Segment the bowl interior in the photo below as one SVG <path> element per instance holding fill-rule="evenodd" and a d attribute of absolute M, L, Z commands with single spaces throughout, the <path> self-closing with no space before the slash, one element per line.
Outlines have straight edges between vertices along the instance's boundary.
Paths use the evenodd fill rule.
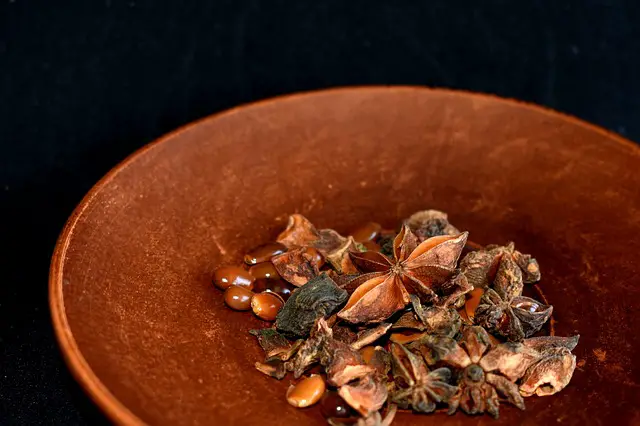
<path fill-rule="evenodd" d="M 372 219 L 390 227 L 415 210 L 435 208 L 448 212 L 452 222 L 480 244 L 514 242 L 521 251 L 535 255 L 542 268 L 541 287 L 553 305 L 558 335 L 580 334 L 577 370 L 569 387 L 555 397 L 527 398 L 525 413 L 503 403 L 500 422 L 577 424 L 601 419 L 636 420 L 639 367 L 632 361 L 640 346 L 637 330 L 640 324 L 631 307 L 637 304 L 640 242 L 640 152 L 635 146 L 596 128 L 538 108 L 478 95 L 413 88 L 358 88 L 293 96 L 232 110 L 177 131 L 131 157 L 102 180 L 87 197 L 66 226 L 54 257 L 51 279 L 53 320 L 65 355 L 80 382 L 113 419 L 122 423 L 259 425 L 324 424 L 317 409 L 298 410 L 288 406 L 283 396 L 290 381 L 269 379 L 252 368 L 262 353 L 248 330 L 265 324 L 248 313 L 233 312 L 224 306 L 220 292 L 211 285 L 212 272 L 219 264 L 238 263 L 250 247 L 273 240 L 292 212 L 303 213 L 319 226 L 345 231 Z M 476 424 L 480 418 L 435 414 L 440 424 Z M 429 424 L 435 417 L 400 414 L 394 424 Z"/>

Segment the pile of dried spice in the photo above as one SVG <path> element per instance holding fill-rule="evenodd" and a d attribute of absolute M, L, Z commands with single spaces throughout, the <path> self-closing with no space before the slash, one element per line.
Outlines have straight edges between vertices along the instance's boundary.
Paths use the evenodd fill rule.
<path fill-rule="evenodd" d="M 487 413 L 498 418 L 500 401 L 525 409 L 523 397 L 551 395 L 567 386 L 577 363 L 572 352 L 580 337 L 555 337 L 547 324 L 554 308 L 522 294 L 533 290 L 529 285 L 541 280 L 537 260 L 516 250 L 513 244 L 481 247 L 467 242 L 468 233 L 453 227 L 444 212 L 429 210 L 416 213 L 402 222 L 399 231 L 384 230 L 377 223 L 368 223 L 345 237 L 331 229 L 317 229 L 302 214 L 291 215 L 287 228 L 279 235 L 276 242 L 257 247 L 245 256 L 249 271 L 241 267 L 221 267 L 215 272 L 214 283 L 224 291 L 225 304 L 236 310 L 251 310 L 261 319 L 274 322 L 271 327 L 251 331 L 266 354 L 264 359 L 254 365 L 259 371 L 280 380 L 292 371 L 294 380 L 285 397 L 294 407 L 308 407 L 320 401 L 322 412 L 330 425 L 382 426 L 391 424 L 397 409 L 429 414 L 441 408 L 453 415 L 458 409 L 468 414 Z"/>

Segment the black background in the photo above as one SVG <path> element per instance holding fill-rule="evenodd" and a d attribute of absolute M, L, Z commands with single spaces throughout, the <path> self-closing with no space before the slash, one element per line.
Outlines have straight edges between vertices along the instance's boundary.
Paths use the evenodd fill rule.
<path fill-rule="evenodd" d="M 483 1 L 424 0 L 417 2 L 267 0 L 139 1 L 0 0 L 0 424 L 98 424 L 104 421 L 67 372 L 54 341 L 47 303 L 47 280 L 49 261 L 57 236 L 75 205 L 100 177 L 131 152 L 176 127 L 228 107 L 284 93 L 337 86 L 373 84 L 414 84 L 482 91 L 542 104 L 599 124 L 632 139 L 640 141 L 640 17 L 638 1 L 553 0 Z"/>

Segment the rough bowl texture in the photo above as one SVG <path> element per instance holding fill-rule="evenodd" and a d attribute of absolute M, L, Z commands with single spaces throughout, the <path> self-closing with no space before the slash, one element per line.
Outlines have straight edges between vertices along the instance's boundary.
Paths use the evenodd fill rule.
<path fill-rule="evenodd" d="M 398 415 L 396 424 L 565 424 L 632 423 L 640 420 L 640 366 L 634 359 L 640 350 L 638 306 L 640 265 L 640 150 L 632 144 L 598 128 L 540 108 L 480 95 L 414 88 L 354 88 L 290 96 L 228 111 L 177 131 L 130 157 L 101 181 L 84 200 L 65 227 L 53 259 L 50 282 L 53 321 L 64 355 L 77 378 L 113 421 L 124 424 L 247 425 L 324 424 L 317 409 L 295 410 L 284 399 L 288 379 L 278 382 L 255 371 L 252 366 L 262 353 L 248 330 L 264 324 L 249 313 L 234 312 L 224 307 L 220 292 L 211 285 L 212 272 L 218 265 L 239 262 L 245 250 L 275 237 L 291 212 L 302 212 L 318 225 L 344 231 L 373 218 L 389 226 L 418 209 L 436 208 L 449 212 L 451 221 L 481 243 L 516 241 L 519 249 L 537 256 L 543 271 L 542 289 L 555 307 L 558 335 L 582 334 L 576 352 L 579 366 L 569 387 L 556 397 L 528 398 L 525 412 L 503 405 L 498 423 L 487 417 Z"/>

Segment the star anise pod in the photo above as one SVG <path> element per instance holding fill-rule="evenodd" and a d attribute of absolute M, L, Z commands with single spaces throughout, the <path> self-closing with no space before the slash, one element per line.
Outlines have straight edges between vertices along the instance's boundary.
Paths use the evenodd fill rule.
<path fill-rule="evenodd" d="M 456 274 L 456 265 L 469 233 L 462 233 L 456 236 L 439 236 L 430 238 L 421 243 L 405 224 L 394 240 L 394 255 L 392 259 L 378 252 L 350 253 L 352 261 L 365 273 L 348 283 L 345 288 L 353 291 L 349 300 L 338 316 L 352 323 L 377 322 L 384 320 L 410 302 L 409 294 L 416 294 L 420 299 L 443 306 L 447 306 L 463 294 L 471 290 L 462 274 Z"/>
<path fill-rule="evenodd" d="M 474 323 L 484 327 L 489 331 L 504 337 L 510 341 L 520 341 L 538 332 L 551 316 L 554 307 L 545 305 L 529 297 L 517 296 L 506 300 L 490 287 L 483 295 L 474 315 Z"/>
<path fill-rule="evenodd" d="M 391 347 L 391 351 L 393 362 L 393 370 L 396 381 L 396 387 L 390 397 L 392 402 L 396 403 L 402 409 L 412 409 L 417 412 L 424 413 L 430 413 L 434 411 L 438 403 L 446 403 L 457 392 L 457 387 L 449 384 L 451 377 L 451 371 L 447 368 L 439 368 L 430 372 L 423 359 L 408 350 L 402 345 L 393 343 Z"/>
<path fill-rule="evenodd" d="M 412 310 L 405 313 L 392 325 L 391 329 L 409 329 L 421 331 L 425 331 L 430 334 L 445 335 L 452 337 L 458 333 L 462 324 L 462 319 L 456 309 L 449 307 L 432 306 L 424 307 L 416 295 L 410 295 Z"/>
<path fill-rule="evenodd" d="M 410 349 L 420 351 L 429 365 L 442 362 L 458 370 L 459 391 L 449 400 L 449 413 L 452 414 L 459 408 L 467 414 L 478 414 L 487 412 L 497 418 L 499 414 L 499 395 L 520 409 L 524 409 L 524 402 L 515 383 L 531 365 L 540 359 L 540 353 L 520 343 L 505 343 L 493 347 L 488 334 L 481 326 L 469 326 L 463 330 L 460 342 L 445 336 L 426 336 L 422 340 L 408 345 Z"/>
<path fill-rule="evenodd" d="M 507 246 L 488 245 L 483 250 L 479 250 L 468 253 L 460 262 L 460 268 L 470 284 L 475 288 L 488 288 L 494 281 L 498 270 L 502 262 L 508 260 L 514 263 L 518 267 L 513 269 L 513 276 L 509 277 L 513 280 L 512 286 L 516 289 L 524 284 L 533 283 L 539 281 L 541 276 L 539 266 L 536 260 L 527 254 L 523 254 L 515 249 L 514 243 L 510 242 Z"/>

